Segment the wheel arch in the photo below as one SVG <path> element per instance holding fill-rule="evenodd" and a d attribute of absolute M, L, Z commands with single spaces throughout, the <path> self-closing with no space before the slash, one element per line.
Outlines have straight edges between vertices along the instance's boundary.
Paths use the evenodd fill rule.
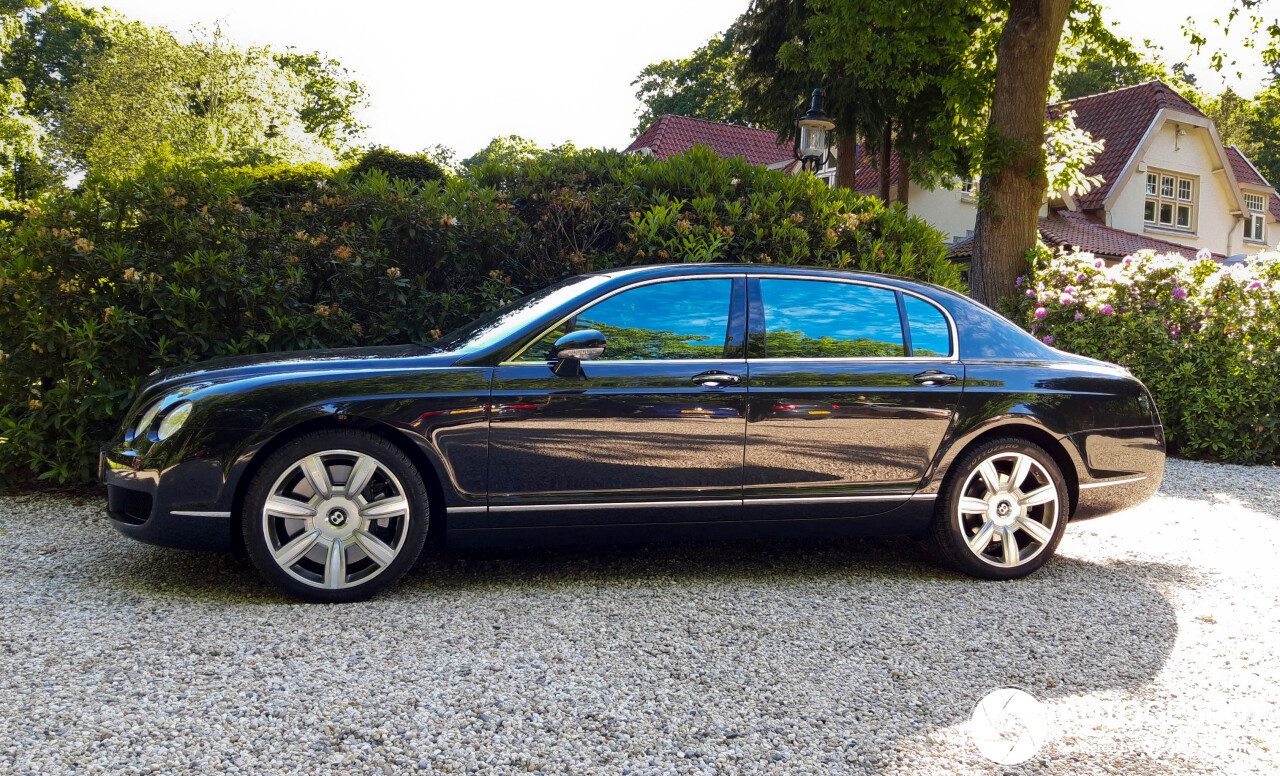
<path fill-rule="evenodd" d="M 313 432 L 329 430 L 356 430 L 374 434 L 393 444 L 405 454 L 414 465 L 423 481 L 429 497 L 428 539 L 443 537 L 446 526 L 446 509 L 443 489 L 437 471 L 425 452 L 404 433 L 386 424 L 371 419 L 347 415 L 340 419 L 333 415 L 302 421 L 275 434 L 255 452 L 237 481 L 233 501 L 230 525 L 232 546 L 237 555 L 245 553 L 243 532 L 244 506 L 248 491 L 257 473 L 274 452 L 295 439 Z"/>
<path fill-rule="evenodd" d="M 1077 463 L 1064 442 L 1042 427 L 1033 423 L 1021 420 L 1012 420 L 1007 422 L 985 428 L 954 447 L 948 454 L 943 479 L 950 473 L 951 464 L 973 448 L 995 438 L 1019 438 L 1037 445 L 1053 458 L 1066 480 L 1070 502 L 1069 517 L 1074 514 L 1079 503 L 1080 483 Z"/>

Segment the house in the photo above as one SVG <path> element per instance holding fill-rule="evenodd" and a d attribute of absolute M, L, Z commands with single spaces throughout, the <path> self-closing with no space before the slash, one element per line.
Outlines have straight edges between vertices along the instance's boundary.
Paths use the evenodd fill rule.
<path fill-rule="evenodd" d="M 1077 126 L 1106 144 L 1085 173 L 1102 177 L 1102 183 L 1083 196 L 1055 198 L 1043 205 L 1040 221 L 1041 238 L 1054 247 L 1076 246 L 1105 258 L 1117 258 L 1143 248 L 1192 256 L 1204 248 L 1221 258 L 1251 255 L 1280 246 L 1280 195 L 1238 148 L 1224 146 L 1212 121 L 1173 89 L 1157 80 L 1141 84 L 1048 106 L 1049 116 L 1073 109 Z M 773 132 L 664 114 L 626 149 L 664 158 L 703 143 L 724 156 L 741 156 L 774 169 L 796 170 L 789 145 L 779 144 Z M 971 254 L 971 238 L 977 212 L 977 190 L 970 180 L 924 188 L 911 181 L 907 209 L 931 224 L 953 242 L 952 256 L 962 261 Z M 855 190 L 871 195 L 878 191 L 878 172 L 859 147 Z M 897 198 L 897 158 L 890 165 L 891 198 Z M 834 186 L 834 166 L 817 173 Z"/>

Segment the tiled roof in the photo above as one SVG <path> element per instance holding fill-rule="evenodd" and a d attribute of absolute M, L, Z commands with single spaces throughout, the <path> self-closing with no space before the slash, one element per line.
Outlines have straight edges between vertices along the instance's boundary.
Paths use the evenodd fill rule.
<path fill-rule="evenodd" d="M 1062 210 L 1050 212 L 1050 216 L 1039 219 L 1038 229 L 1042 240 L 1052 248 L 1078 248 L 1102 258 L 1118 259 L 1141 250 L 1154 250 L 1160 253 L 1178 253 L 1188 259 L 1195 259 L 1198 249 L 1167 241 L 1127 232 L 1100 224 L 1081 213 Z M 972 258 L 973 242 L 972 238 L 952 247 L 948 254 L 953 259 Z M 1213 254 L 1214 259 L 1221 261 L 1225 256 Z"/>
<path fill-rule="evenodd" d="M 752 164 L 770 165 L 793 158 L 792 145 L 778 143 L 778 135 L 774 131 L 667 114 L 663 114 L 624 149 L 629 152 L 649 147 L 655 157 L 661 160 L 687 151 L 699 144 L 707 146 L 724 158 L 742 157 Z"/>
<path fill-rule="evenodd" d="M 865 144 L 859 143 L 857 147 L 855 184 L 854 189 L 860 193 L 877 193 L 879 189 L 879 170 L 877 166 L 879 162 L 879 154 L 866 154 Z M 898 181 L 899 155 L 898 150 L 892 150 L 890 162 L 890 186 L 896 186 Z"/>
<path fill-rule="evenodd" d="M 1105 139 L 1105 146 L 1085 172 L 1089 175 L 1101 175 L 1105 182 L 1080 198 L 1080 206 L 1085 210 L 1101 208 L 1113 184 L 1123 177 L 1125 165 L 1141 142 L 1159 111 L 1166 108 L 1198 116 L 1205 116 L 1200 110 L 1171 88 L 1158 80 L 1105 93 L 1077 98 L 1048 106 L 1049 116 L 1065 110 L 1076 110 L 1076 125 L 1096 139 Z"/>
<path fill-rule="evenodd" d="M 1261 175 L 1237 146 L 1231 146 L 1226 148 L 1227 155 L 1236 178 L 1239 183 L 1266 186 L 1272 186 Z M 1268 198 L 1268 209 L 1273 217 L 1280 221 L 1280 197 L 1271 194 Z"/>
<path fill-rule="evenodd" d="M 1236 179 L 1239 183 L 1271 186 L 1254 168 L 1236 145 L 1226 147 L 1227 156 Z"/>

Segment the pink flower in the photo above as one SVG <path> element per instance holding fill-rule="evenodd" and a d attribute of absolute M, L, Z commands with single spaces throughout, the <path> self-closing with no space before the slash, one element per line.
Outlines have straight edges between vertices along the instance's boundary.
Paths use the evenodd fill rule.
<path fill-rule="evenodd" d="M 1048 311 L 1043 307 L 1038 307 L 1035 311 L 1034 315 L 1038 319 L 1043 319 L 1048 315 Z"/>
<path fill-rule="evenodd" d="M 1028 297 L 1034 297 L 1036 293 L 1032 290 L 1028 288 L 1025 295 Z"/>
<path fill-rule="evenodd" d="M 1071 304 L 1075 301 L 1068 291 L 1068 293 L 1061 294 L 1059 298 L 1059 303 L 1065 305 Z"/>
<path fill-rule="evenodd" d="M 1046 344 L 1052 345 L 1057 339 L 1052 335 L 1047 335 L 1042 338 L 1042 342 Z"/>
<path fill-rule="evenodd" d="M 1212 260 L 1212 254 L 1209 250 L 1205 249 L 1200 249 L 1196 254 L 1196 259 L 1199 261 Z"/>
<path fill-rule="evenodd" d="M 1081 283 L 1085 282 L 1087 276 L 1083 273 L 1079 273 L 1076 278 L 1076 282 Z"/>
<path fill-rule="evenodd" d="M 1100 309 L 1101 315 L 1109 316 L 1114 314 L 1114 307 L 1110 304 L 1104 304 Z"/>
<path fill-rule="evenodd" d="M 1261 289 L 1263 284 L 1259 281 L 1254 281 L 1248 285 L 1247 289 L 1250 290 Z"/>
<path fill-rule="evenodd" d="M 1080 312 L 1076 312 L 1074 318 L 1075 321 L 1079 321 L 1083 319 L 1084 315 Z"/>
<path fill-rule="evenodd" d="M 1184 299 L 1188 296 L 1186 290 L 1180 287 L 1176 287 L 1172 292 L 1173 296 L 1178 299 Z"/>
<path fill-rule="evenodd" d="M 1097 259 L 1094 263 L 1094 267 L 1100 269 L 1105 268 L 1105 262 L 1101 259 Z"/>

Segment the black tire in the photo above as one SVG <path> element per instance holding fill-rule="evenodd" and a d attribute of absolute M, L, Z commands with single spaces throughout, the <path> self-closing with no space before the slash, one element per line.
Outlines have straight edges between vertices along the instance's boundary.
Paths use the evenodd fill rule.
<path fill-rule="evenodd" d="M 354 430 L 326 430 L 299 436 L 272 454 L 251 482 L 244 504 L 242 526 L 248 554 L 263 577 L 292 596 L 314 603 L 342 603 L 366 600 L 400 579 L 415 563 L 427 538 L 429 519 L 429 496 L 418 469 L 398 447 L 375 434 Z M 303 461 L 319 460 L 330 499 L 323 498 Z M 359 492 L 349 498 L 345 488 L 362 465 L 372 469 Z M 300 516 L 267 515 L 267 498 L 274 496 L 272 510 L 277 504 L 296 505 Z M 276 552 L 288 557 L 287 547 L 293 543 L 310 548 L 286 567 L 277 562 Z M 371 517 L 378 508 L 392 508 L 404 506 L 392 516 Z"/>
<path fill-rule="evenodd" d="M 966 452 L 955 461 L 947 475 L 936 503 L 930 532 L 933 546 L 943 563 L 966 574 L 983 579 L 1002 580 L 1022 578 L 1041 568 L 1053 555 L 1065 531 L 1070 509 L 1069 494 L 1065 478 L 1053 458 L 1041 447 L 1024 439 L 1008 437 L 989 440 Z M 1017 455 L 1032 459 L 1020 483 L 1033 488 L 1028 491 L 1008 486 L 1005 471 L 1012 480 L 1020 460 Z M 987 485 L 988 478 L 978 468 L 990 460 L 1001 487 L 993 491 Z M 989 506 L 989 512 L 961 514 L 962 498 L 967 509 L 984 500 Z M 1055 495 L 1053 503 L 1024 504 Z M 1034 534 L 1026 527 L 1030 521 L 1038 523 Z M 1011 546 L 1005 542 L 1006 530 L 1013 539 Z M 970 546 L 970 541 L 982 547 L 975 549 Z"/>

